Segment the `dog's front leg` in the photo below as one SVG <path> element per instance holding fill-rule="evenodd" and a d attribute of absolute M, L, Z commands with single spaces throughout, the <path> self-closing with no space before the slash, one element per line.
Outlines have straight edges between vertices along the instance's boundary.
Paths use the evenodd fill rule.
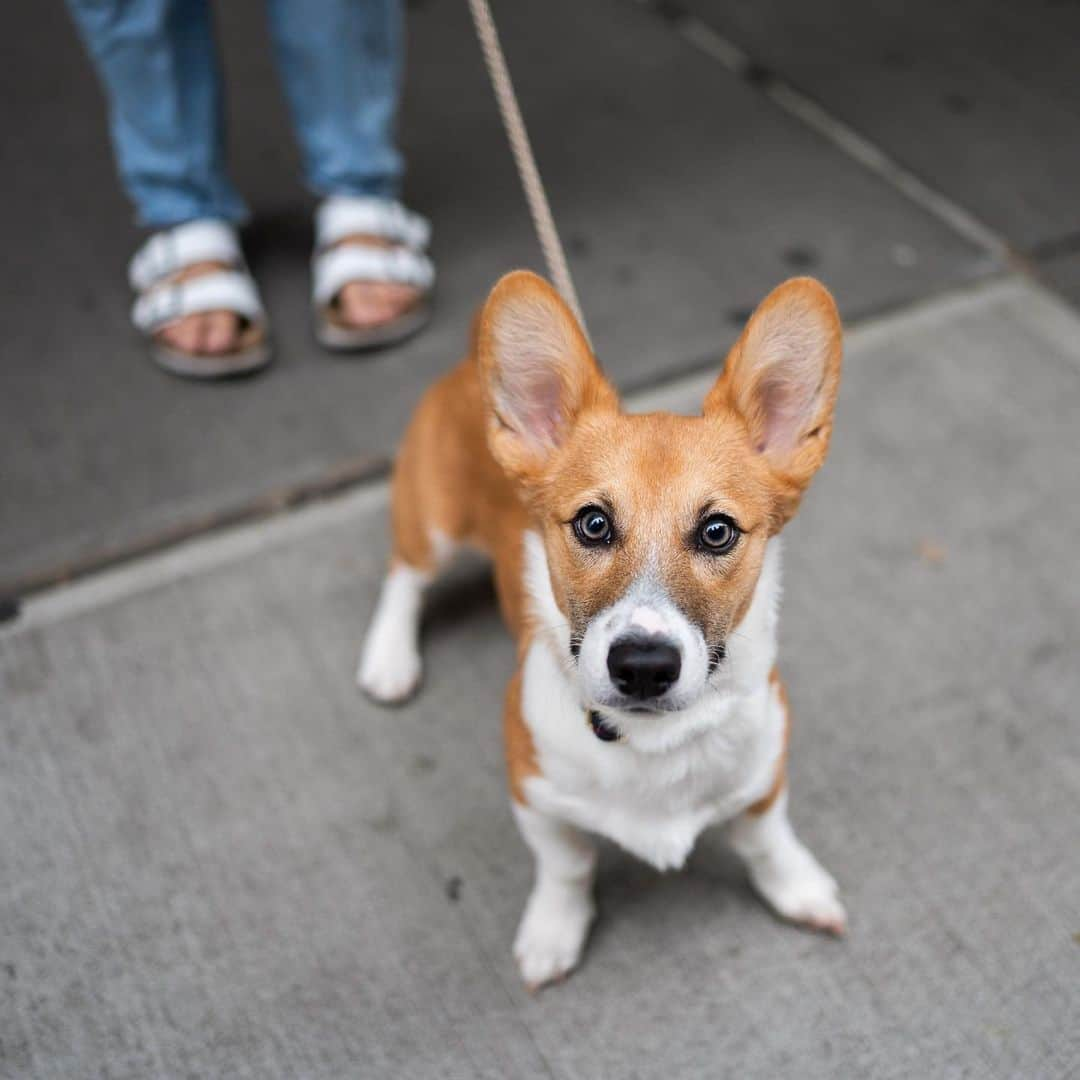
<path fill-rule="evenodd" d="M 578 964 L 595 910 L 592 894 L 596 857 L 594 846 L 579 830 L 552 816 L 515 802 L 513 808 L 520 831 L 535 858 L 535 881 L 515 938 L 514 954 L 526 985 L 533 990 L 567 975 Z"/>
<path fill-rule="evenodd" d="M 745 861 L 754 887 L 779 915 L 794 922 L 839 935 L 845 933 L 847 922 L 846 912 L 838 897 L 838 888 L 835 881 L 794 833 L 788 818 L 787 807 L 788 800 L 786 786 L 764 810 L 751 809 L 734 821 L 729 829 L 729 839 L 734 849 Z"/>

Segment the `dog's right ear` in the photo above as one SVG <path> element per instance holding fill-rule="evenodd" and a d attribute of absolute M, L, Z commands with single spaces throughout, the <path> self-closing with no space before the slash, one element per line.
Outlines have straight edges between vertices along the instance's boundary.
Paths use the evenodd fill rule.
<path fill-rule="evenodd" d="M 537 474 L 563 442 L 576 419 L 585 411 L 595 408 L 617 408 L 616 393 L 604 377 L 573 314 L 555 290 L 546 281 L 531 272 L 517 271 L 504 276 L 494 287 L 482 310 L 476 335 L 478 359 L 487 407 L 488 442 L 493 455 L 509 474 L 522 478 Z"/>

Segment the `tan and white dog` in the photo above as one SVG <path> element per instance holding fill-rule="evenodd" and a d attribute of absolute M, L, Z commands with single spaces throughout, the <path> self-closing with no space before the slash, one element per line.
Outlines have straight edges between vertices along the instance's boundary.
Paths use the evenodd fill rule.
<path fill-rule="evenodd" d="M 533 988 L 564 976 L 577 964 L 593 917 L 594 849 L 586 834 L 604 835 L 660 870 L 682 867 L 702 829 L 724 822 L 758 892 L 783 918 L 840 934 L 847 923 L 834 880 L 795 835 L 788 821 L 785 771 L 789 721 L 786 697 L 776 669 L 781 532 L 827 452 L 841 367 L 841 326 L 834 302 L 824 286 L 806 277 L 781 284 L 754 312 L 697 417 L 625 414 L 570 311 L 551 287 L 535 275 L 516 271 L 498 282 L 479 315 L 472 354 L 427 392 L 410 423 L 397 461 L 392 490 L 393 555 L 362 654 L 358 682 L 379 702 L 400 702 L 416 688 L 422 671 L 418 643 L 422 592 L 458 545 L 476 545 L 492 556 L 502 612 L 517 641 L 518 665 L 507 692 L 504 726 L 512 810 L 536 862 L 535 882 L 513 948 L 525 982 Z"/>

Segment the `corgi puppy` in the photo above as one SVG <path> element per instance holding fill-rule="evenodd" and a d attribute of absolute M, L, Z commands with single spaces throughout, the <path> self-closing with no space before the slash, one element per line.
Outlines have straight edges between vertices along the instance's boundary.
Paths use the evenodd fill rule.
<path fill-rule="evenodd" d="M 420 681 L 419 629 L 423 591 L 459 545 L 475 545 L 491 555 L 501 610 L 517 642 L 517 665 L 506 694 L 504 729 L 512 812 L 535 861 L 535 880 L 513 945 L 517 964 L 530 989 L 561 978 L 578 964 L 594 912 L 592 895 L 595 855 L 590 833 L 607 837 L 661 871 L 682 867 L 702 830 L 723 823 L 758 892 L 780 917 L 839 935 L 847 923 L 835 882 L 789 825 L 786 775 L 789 711 L 776 665 L 781 532 L 828 451 L 841 367 L 841 326 L 834 300 L 821 284 L 805 277 L 783 283 L 754 311 L 697 416 L 625 414 L 571 312 L 550 285 L 530 272 L 514 272 L 498 281 L 477 318 L 471 354 L 427 392 L 411 421 L 398 457 L 392 485 L 392 559 L 365 642 L 357 681 L 377 702 L 400 702 Z"/>

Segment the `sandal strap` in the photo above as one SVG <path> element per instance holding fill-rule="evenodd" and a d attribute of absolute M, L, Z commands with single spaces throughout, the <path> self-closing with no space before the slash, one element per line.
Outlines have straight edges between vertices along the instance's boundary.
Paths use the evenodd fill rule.
<path fill-rule="evenodd" d="M 379 248 L 354 244 L 344 244 L 318 254 L 313 259 L 313 300 L 317 306 L 328 305 L 346 284 L 361 281 L 409 285 L 426 292 L 433 287 L 435 276 L 434 266 L 427 256 L 406 248 Z"/>
<path fill-rule="evenodd" d="M 166 325 L 191 314 L 220 310 L 232 312 L 252 323 L 263 322 L 264 313 L 254 281 L 245 270 L 222 270 L 178 281 L 167 281 L 140 295 L 133 305 L 131 316 L 135 327 L 144 334 L 151 334 Z"/>
<path fill-rule="evenodd" d="M 374 236 L 419 251 L 425 250 L 430 240 L 431 227 L 426 218 L 405 208 L 399 201 L 374 197 L 338 195 L 326 198 L 319 206 L 316 213 L 316 250 L 329 248 L 349 236 L 360 234 Z"/>
<path fill-rule="evenodd" d="M 242 265 L 242 254 L 236 231 L 232 225 L 221 220 L 206 219 L 193 221 L 156 233 L 147 239 L 131 259 L 128 270 L 130 284 L 135 291 L 144 292 L 157 283 L 192 265 L 202 262 L 219 262 L 231 265 Z"/>

